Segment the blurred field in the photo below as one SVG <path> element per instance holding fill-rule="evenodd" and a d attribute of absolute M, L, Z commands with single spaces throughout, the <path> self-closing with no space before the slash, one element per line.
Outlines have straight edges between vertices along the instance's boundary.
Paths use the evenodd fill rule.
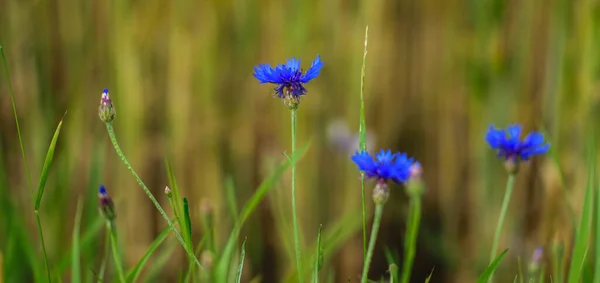
<path fill-rule="evenodd" d="M 65 110 L 65 120 L 40 211 L 50 263 L 56 267 L 69 249 L 78 198 L 84 202 L 82 234 L 97 222 L 97 185 L 104 183 L 116 202 L 118 226 L 127 266 L 134 265 L 166 224 L 115 154 L 97 112 L 101 91 L 108 86 L 118 114 L 114 123 L 123 152 L 165 207 L 169 205 L 162 193 L 168 182 L 164 159 L 171 161 L 178 183 L 190 201 L 196 243 L 202 237 L 202 212 L 212 208 L 217 220 L 217 242 L 223 245 L 231 227 L 225 190 L 232 183 L 238 205 L 242 205 L 290 147 L 289 113 L 280 100 L 272 98 L 271 86 L 259 85 L 251 74 L 258 63 L 275 64 L 293 56 L 302 57 L 305 70 L 318 53 L 326 63 L 320 77 L 311 82 L 299 108 L 299 146 L 312 141 L 311 149 L 298 165 L 299 216 L 306 248 L 314 245 L 319 224 L 326 230 L 343 223 L 339 247 L 327 254 L 323 277 L 339 283 L 358 278 L 362 265 L 359 174 L 349 158 L 356 146 L 354 136 L 358 132 L 360 78 L 365 26 L 369 24 L 369 48 L 366 73 L 367 130 L 372 151 L 383 147 L 410 153 L 423 163 L 427 191 L 412 282 L 422 282 L 434 267 L 432 282 L 472 282 L 486 265 L 506 179 L 502 166 L 483 138 L 490 124 L 502 127 L 518 121 L 528 130 L 544 130 L 552 144 L 552 154 L 524 164 L 518 176 L 501 247 L 511 249 L 496 276 L 499 282 L 513 282 L 519 257 L 526 267 L 535 248 L 542 245 L 548 252 L 559 241 L 569 248 L 585 191 L 586 141 L 599 116 L 599 92 L 600 2 L 591 0 L 467 1 L 401 0 L 340 1 L 277 1 L 209 0 L 146 1 L 0 0 L 0 39 L 10 68 L 27 156 L 35 185 L 52 135 Z M 6 282 L 32 282 L 30 256 L 43 264 L 7 86 L 3 70 L 0 91 L 0 268 Z M 289 171 L 241 232 L 248 237 L 244 282 L 283 282 L 294 268 L 289 205 Z M 386 209 L 370 277 L 384 275 L 387 269 L 383 247 L 402 254 L 407 199 L 401 187 L 395 186 Z M 188 264 L 184 252 L 171 238 L 164 252 L 175 250 L 164 268 L 154 270 L 156 283 L 173 281 Z M 86 274 L 97 267 L 104 233 L 98 232 L 82 252 L 82 269 Z"/>

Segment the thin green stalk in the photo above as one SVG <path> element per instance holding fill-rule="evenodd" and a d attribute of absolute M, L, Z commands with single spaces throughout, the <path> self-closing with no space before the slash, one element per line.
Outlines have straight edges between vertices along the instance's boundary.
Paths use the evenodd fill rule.
<path fill-rule="evenodd" d="M 105 238 L 105 246 L 104 253 L 98 276 L 97 282 L 99 283 L 103 282 L 104 278 L 104 274 L 105 272 L 108 259 L 109 250 L 110 244 L 110 233 L 107 228 Z"/>
<path fill-rule="evenodd" d="M 33 188 L 30 174 L 24 149 L 23 141 L 20 129 L 20 124 L 18 118 L 14 96 L 13 88 L 8 67 L 7 62 L 2 44 L 0 42 L 0 53 L 2 58 L 6 76 L 7 82 L 9 89 L 9 94 L 11 101 L 14 116 L 16 125 L 17 132 L 21 153 L 25 168 L 25 171 L 28 183 L 31 198 L 35 206 L 35 197 L 33 192 Z M 48 282 L 51 282 L 51 278 L 49 266 L 43 235 L 39 217 L 37 209 L 35 212 L 37 225 L 43 252 L 44 254 L 44 259 L 47 275 Z"/>
<path fill-rule="evenodd" d="M 363 58 L 363 62 L 361 70 L 361 79 L 360 102 L 360 112 L 359 135 L 359 147 L 361 151 L 367 151 L 366 138 L 366 121 L 365 114 L 364 91 L 365 71 L 367 50 L 368 38 L 368 24 L 365 30 L 365 36 Z M 362 217 L 363 241 L 363 262 L 366 258 L 367 242 L 367 213 L 365 191 L 365 176 L 364 172 L 361 172 L 361 195 Z"/>
<path fill-rule="evenodd" d="M 490 257 L 490 265 L 496 257 L 497 251 L 498 246 L 503 224 L 505 219 L 513 189 L 514 186 L 515 176 L 514 174 L 509 174 L 508 180 L 506 186 L 505 193 L 498 222 L 497 225 L 494 238 L 491 252 Z M 493 274 L 488 278 L 488 282 L 493 282 Z"/>
<path fill-rule="evenodd" d="M 47 276 L 48 282 L 51 282 L 51 278 L 49 264 L 48 265 L 47 255 L 43 233 L 40 220 L 38 211 L 36 210 L 35 209 L 35 213 L 37 224 L 39 235 L 41 242 L 44 258 L 45 265 L 47 273 Z"/>
<path fill-rule="evenodd" d="M 111 244 L 112 251 L 117 273 L 121 282 L 126 282 L 124 274 L 120 256 L 119 254 L 118 247 L 116 228 L 113 221 L 107 221 L 106 225 L 108 230 L 110 234 Z"/>
<path fill-rule="evenodd" d="M 140 185 L 144 191 L 153 203 L 159 212 L 167 222 L 168 225 L 173 232 L 180 243 L 187 253 L 189 257 L 193 259 L 196 264 L 200 269 L 204 270 L 203 266 L 200 263 L 194 254 L 192 250 L 190 250 L 170 219 L 160 205 L 153 195 L 140 178 L 129 163 L 119 147 L 113 127 L 111 123 L 105 123 L 112 143 L 115 149 L 117 154 Z"/>
<path fill-rule="evenodd" d="M 410 198 L 410 207 L 407 225 L 407 230 L 405 240 L 405 254 L 402 274 L 401 283 L 408 283 L 410 278 L 412 268 L 415 255 L 416 249 L 417 236 L 419 229 L 421 214 L 421 198 L 419 194 Z"/>
<path fill-rule="evenodd" d="M 303 273 L 302 264 L 300 243 L 299 238 L 299 230 L 296 209 L 296 188 L 295 184 L 296 174 L 296 162 L 294 161 L 291 165 L 291 188 L 292 212 L 293 220 L 294 240 L 296 260 L 298 272 L 298 276 L 299 282 L 303 283 Z M 292 156 L 295 156 L 296 140 L 296 111 L 294 108 L 291 112 L 291 126 L 292 144 L 291 148 Z"/>
<path fill-rule="evenodd" d="M 374 221 L 369 242 L 366 259 L 363 268 L 361 279 L 361 283 L 365 283 L 368 282 L 368 273 L 375 245 L 382 216 L 384 204 L 376 204 L 375 210 Z"/>

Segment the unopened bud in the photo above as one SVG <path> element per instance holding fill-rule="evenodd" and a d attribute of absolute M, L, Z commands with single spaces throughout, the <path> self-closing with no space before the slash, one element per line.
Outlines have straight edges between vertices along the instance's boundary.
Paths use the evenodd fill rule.
<path fill-rule="evenodd" d="M 379 179 L 373 191 L 373 201 L 377 204 L 385 204 L 389 197 L 389 186 L 388 186 L 386 181 L 382 179 L 380 181 Z"/>
<path fill-rule="evenodd" d="M 424 186 L 422 178 L 422 172 L 423 174 L 422 168 L 419 162 L 415 162 L 414 164 L 410 166 L 410 177 L 406 185 L 406 191 L 409 197 L 419 197 L 423 194 L 424 190 Z"/>
<path fill-rule="evenodd" d="M 533 253 L 529 266 L 529 273 L 533 275 L 533 274 L 537 274 L 538 270 L 539 271 L 543 261 L 544 251 L 543 247 L 540 246 L 536 248 L 536 249 Z"/>
<path fill-rule="evenodd" d="M 109 221 L 113 221 L 116 217 L 116 213 L 114 204 L 110 196 L 107 194 L 106 189 L 104 185 L 100 185 L 98 197 L 99 199 L 99 208 L 103 216 Z"/>
<path fill-rule="evenodd" d="M 102 121 L 106 123 L 109 123 L 113 121 L 116 115 L 116 111 L 113 104 L 108 92 L 108 88 L 105 88 L 102 94 L 100 103 L 99 108 L 99 116 Z"/>
<path fill-rule="evenodd" d="M 172 194 L 172 190 L 167 186 L 166 186 L 164 191 L 166 196 L 169 198 L 171 198 Z"/>

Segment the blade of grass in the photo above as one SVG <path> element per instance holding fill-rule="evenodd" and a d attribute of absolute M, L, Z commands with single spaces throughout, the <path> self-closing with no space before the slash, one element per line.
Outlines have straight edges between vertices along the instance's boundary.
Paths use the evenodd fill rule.
<path fill-rule="evenodd" d="M 518 265 L 518 275 L 519 281 L 520 283 L 524 283 L 524 279 L 525 277 L 523 271 L 522 265 L 522 261 L 520 256 L 517 257 Z"/>
<path fill-rule="evenodd" d="M 228 176 L 225 180 L 225 188 L 227 201 L 231 216 L 234 222 L 236 222 L 238 217 L 238 211 L 237 204 L 235 196 L 235 185 L 232 177 Z"/>
<path fill-rule="evenodd" d="M 488 266 L 482 274 L 477 280 L 476 282 L 478 283 L 482 283 L 486 282 L 493 273 L 498 266 L 502 259 L 506 254 L 508 251 L 508 249 L 506 249 Z"/>
<path fill-rule="evenodd" d="M 165 252 L 161 253 L 158 257 L 153 263 L 148 270 L 149 270 L 148 274 L 145 278 L 144 282 L 161 282 L 153 279 L 158 276 L 159 272 L 163 271 L 165 265 L 172 257 L 173 252 L 177 246 L 175 245 L 168 245 Z"/>
<path fill-rule="evenodd" d="M 245 254 L 245 247 L 247 239 L 246 237 L 241 248 L 241 252 L 238 269 L 236 283 L 240 283 L 241 281 L 242 273 L 244 264 Z"/>
<path fill-rule="evenodd" d="M 594 277 L 594 283 L 600 283 L 600 181 L 599 183 L 597 179 L 598 188 L 596 192 L 596 230 L 594 244 L 595 242 L 596 253 Z"/>
<path fill-rule="evenodd" d="M 64 117 L 63 115 L 63 119 L 61 119 L 56 129 L 48 150 L 46 156 L 43 166 L 35 202 L 35 206 L 34 208 L 36 211 L 39 210 L 40 205 L 48 175 L 51 164 L 53 160 L 55 149 L 60 132 L 62 127 Z M 66 116 L 66 111 L 65 114 Z"/>
<path fill-rule="evenodd" d="M 105 222 L 104 218 L 100 217 L 95 217 L 94 221 L 83 235 L 80 240 L 81 246 L 88 246 L 92 244 L 97 241 L 97 236 L 100 231 L 104 226 Z M 58 274 L 62 274 L 69 266 L 71 259 L 72 249 L 62 256 L 61 260 L 59 260 L 57 265 L 55 266 L 54 271 Z"/>
<path fill-rule="evenodd" d="M 227 277 L 232 254 L 241 229 L 243 225 L 265 196 L 274 186 L 277 181 L 290 166 L 293 163 L 298 161 L 302 157 L 303 157 L 310 145 L 310 142 L 303 147 L 296 151 L 294 155 L 287 159 L 274 170 L 268 178 L 264 180 L 255 192 L 242 208 L 239 219 L 235 224 L 226 244 L 222 252 L 219 256 L 215 265 L 214 274 L 216 282 L 227 282 L 229 281 Z"/>
<path fill-rule="evenodd" d="M 588 176 L 584 201 L 584 204 L 575 242 L 568 275 L 568 283 L 574 283 L 579 282 L 583 269 L 584 264 L 588 249 L 590 232 L 592 227 L 592 216 L 594 204 L 594 184 L 595 162 L 596 157 L 593 139 L 589 143 L 589 147 Z"/>
<path fill-rule="evenodd" d="M 365 36 L 363 58 L 363 62 L 361 70 L 361 79 L 360 102 L 360 115 L 359 138 L 359 148 L 362 152 L 367 150 L 366 139 L 366 120 L 365 115 L 364 92 L 364 87 L 365 73 L 366 61 L 368 38 L 368 24 L 365 29 Z M 363 241 L 363 260 L 367 259 L 366 258 L 367 246 L 367 215 L 365 189 L 365 173 L 361 171 L 361 197 L 362 219 Z"/>
<path fill-rule="evenodd" d="M 386 260 L 389 266 L 394 265 L 396 266 L 396 269 L 392 270 L 390 268 L 390 280 L 393 280 L 393 282 L 399 282 L 398 270 L 397 265 L 397 261 L 392 254 L 391 249 L 390 251 L 389 247 L 385 247 L 384 249 L 384 253 L 386 258 Z"/>
<path fill-rule="evenodd" d="M 31 176 L 28 165 L 23 144 L 23 141 L 20 129 L 20 126 L 17 113 L 12 84 L 6 58 L 4 52 L 3 46 L 0 42 L 0 53 L 2 57 L 7 83 L 9 87 L 9 94 L 14 115 L 18 138 L 21 151 L 21 155 L 24 163 L 25 171 L 28 183 L 30 194 L 32 201 L 34 200 L 33 187 L 31 179 Z M 38 231 L 40 238 L 44 255 L 45 264 L 48 282 L 51 282 L 50 268 L 48 263 L 46 250 L 38 212 L 35 208 L 35 213 Z"/>
<path fill-rule="evenodd" d="M 104 275 L 106 268 L 109 256 L 110 250 L 110 235 L 108 230 L 106 230 L 105 233 L 105 237 L 104 252 L 102 261 L 100 269 L 98 274 L 97 275 L 97 281 L 98 283 L 103 282 L 104 279 Z"/>
<path fill-rule="evenodd" d="M 134 267 L 126 274 L 127 282 L 136 282 L 143 269 L 145 265 L 149 259 L 155 252 L 168 236 L 170 231 L 169 227 L 163 228 L 163 230 L 151 244 L 146 252 Z"/>
<path fill-rule="evenodd" d="M 189 204 L 187 198 L 183 198 L 184 208 L 184 222 L 186 227 L 185 231 L 184 238 L 189 249 L 193 250 L 191 221 L 189 213 Z M 193 283 L 195 280 L 193 269 L 194 269 L 193 266 L 194 262 L 190 258 L 190 261 L 187 273 L 185 277 L 185 282 L 189 282 L 190 276 Z"/>
<path fill-rule="evenodd" d="M 323 263 L 323 253 L 321 245 L 321 240 L 322 230 L 323 226 L 321 224 L 318 231 L 317 242 L 317 246 L 315 256 L 315 263 L 313 277 L 313 282 L 318 283 L 319 279 L 319 272 L 322 267 Z"/>
<path fill-rule="evenodd" d="M 434 270 L 433 268 L 432 270 L 428 276 L 425 281 L 425 283 L 429 283 L 432 277 Z"/>
<path fill-rule="evenodd" d="M 72 259 L 71 272 L 72 270 L 71 278 L 72 282 L 81 282 L 81 277 L 80 254 L 80 244 L 79 240 L 80 232 L 80 228 L 82 213 L 82 202 L 81 198 L 78 200 L 76 212 L 75 221 L 73 232 L 72 247 Z"/>

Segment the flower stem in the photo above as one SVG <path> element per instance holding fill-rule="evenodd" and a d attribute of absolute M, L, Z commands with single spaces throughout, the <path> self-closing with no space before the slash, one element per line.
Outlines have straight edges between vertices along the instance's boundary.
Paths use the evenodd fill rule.
<path fill-rule="evenodd" d="M 376 204 L 375 211 L 373 227 L 372 227 L 367 253 L 365 261 L 363 268 L 361 279 L 361 283 L 366 283 L 368 280 L 368 273 L 375 245 L 382 216 L 384 204 Z"/>
<path fill-rule="evenodd" d="M 117 272 L 118 275 L 121 282 L 126 282 L 123 271 L 121 260 L 118 249 L 117 238 L 116 228 L 113 221 L 107 221 L 106 225 L 107 229 L 110 233 L 111 245 L 113 256 Z"/>
<path fill-rule="evenodd" d="M 35 213 L 37 224 L 39 235 L 41 241 L 44 258 L 45 265 L 47 273 L 47 276 L 48 282 L 51 282 L 51 278 L 49 265 L 47 257 L 47 253 L 46 251 L 43 233 L 39 216 L 38 210 L 35 210 Z"/>
<path fill-rule="evenodd" d="M 415 195 L 410 198 L 410 206 L 408 218 L 407 227 L 404 246 L 405 252 L 402 275 L 400 282 L 403 283 L 408 283 L 410 279 L 411 271 L 415 255 L 416 248 L 417 236 L 419 229 L 421 214 L 421 199 L 420 195 Z"/>
<path fill-rule="evenodd" d="M 490 256 L 490 265 L 495 259 L 497 254 L 497 250 L 502 229 L 503 224 L 505 219 L 513 189 L 514 185 L 515 175 L 510 173 L 508 179 L 506 186 L 504 198 L 503 200 L 500 214 L 496 229 Z M 493 274 L 488 278 L 488 282 L 493 282 Z"/>
<path fill-rule="evenodd" d="M 192 250 L 190 250 L 177 230 L 174 225 L 160 205 L 153 195 L 140 178 L 134 170 L 122 152 L 118 144 L 115 133 L 113 128 L 112 123 L 106 123 L 107 128 L 112 144 L 115 149 L 117 154 L 137 181 L 147 195 L 160 213 L 166 221 L 168 225 L 173 232 L 180 243 L 187 253 L 190 258 L 194 260 L 195 264 L 201 269 L 204 270 L 203 266 L 200 263 L 194 254 Z"/>
<path fill-rule="evenodd" d="M 296 210 L 296 188 L 295 184 L 296 180 L 296 162 L 294 161 L 291 165 L 291 190 L 292 210 L 294 241 L 296 260 L 298 272 L 298 276 L 299 282 L 303 283 L 303 274 L 301 254 L 299 235 L 299 231 L 297 215 Z M 291 113 L 291 133 L 292 139 L 291 152 L 292 156 L 295 156 L 296 144 L 296 110 L 292 108 Z"/>
<path fill-rule="evenodd" d="M 367 215 L 366 208 L 365 186 L 365 173 L 361 171 L 361 195 L 362 215 L 362 219 L 363 241 L 363 262 L 366 262 L 367 244 L 367 224 L 366 213 Z"/>

